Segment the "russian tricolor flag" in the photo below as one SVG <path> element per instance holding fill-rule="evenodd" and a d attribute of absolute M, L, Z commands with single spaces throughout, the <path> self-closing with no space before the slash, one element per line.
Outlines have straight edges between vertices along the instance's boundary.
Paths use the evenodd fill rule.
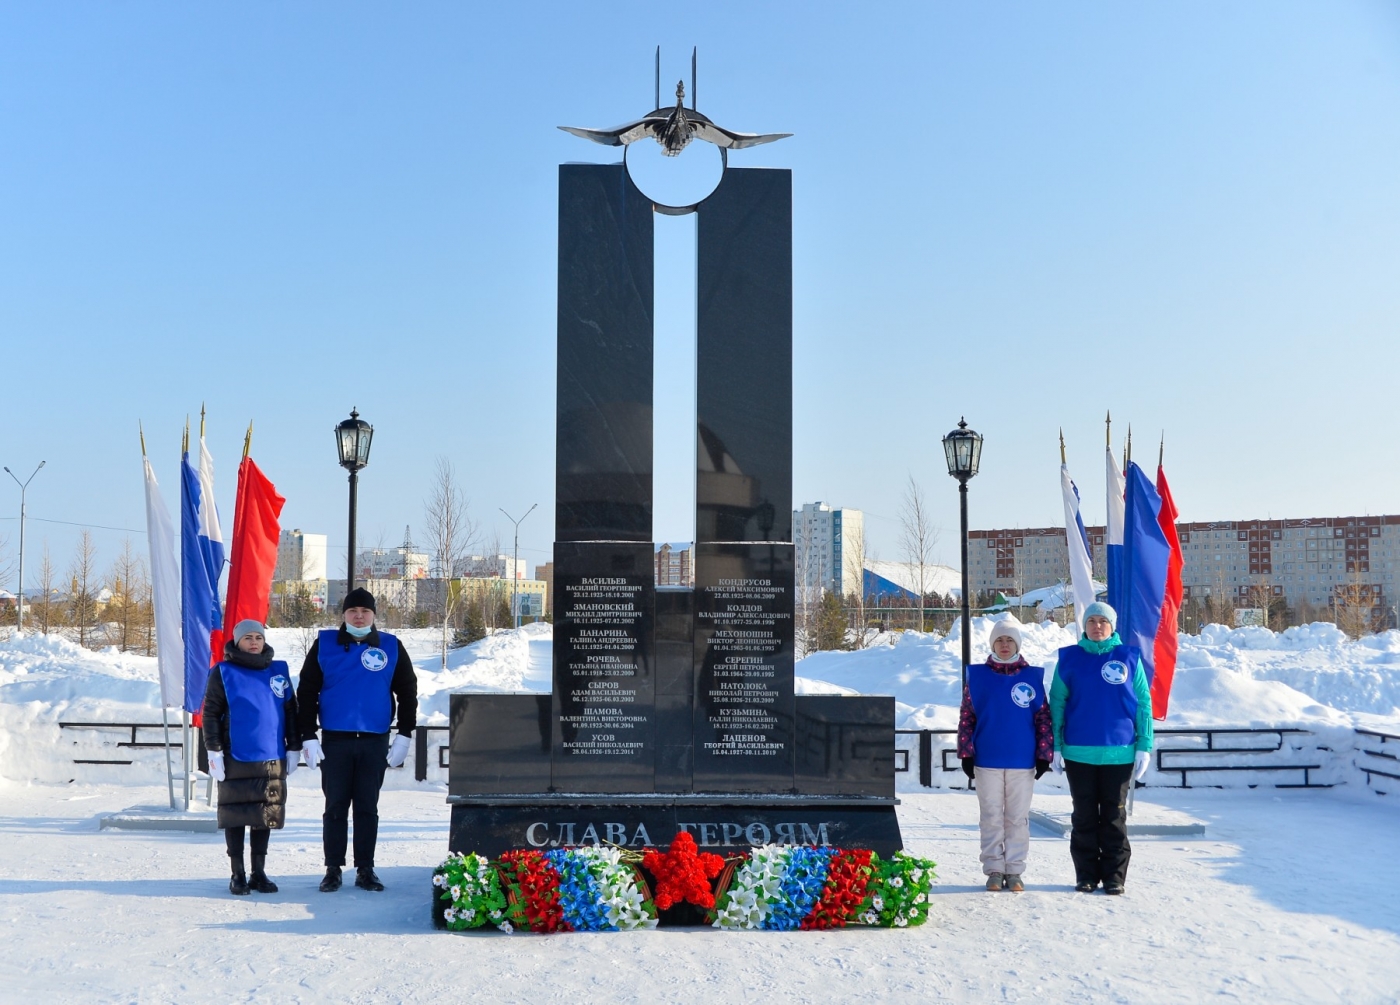
<path fill-rule="evenodd" d="M 181 557 L 185 689 L 183 710 L 196 714 L 201 713 L 208 676 L 214 659 L 223 655 L 212 651 L 211 638 L 221 625 L 219 584 L 223 569 L 225 549 L 213 492 L 213 463 L 202 434 L 199 441 L 199 464 L 197 469 L 191 462 L 188 444 L 182 458 Z"/>

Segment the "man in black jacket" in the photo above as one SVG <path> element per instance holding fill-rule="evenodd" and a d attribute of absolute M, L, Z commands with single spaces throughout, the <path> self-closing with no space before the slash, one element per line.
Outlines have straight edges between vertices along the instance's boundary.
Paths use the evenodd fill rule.
<path fill-rule="evenodd" d="M 326 801 L 323 819 L 323 843 L 326 874 L 319 887 L 323 893 L 339 890 L 346 853 L 349 812 L 353 804 L 355 886 L 376 892 L 385 889 L 373 869 L 378 824 L 377 803 L 386 767 L 403 766 L 417 714 L 417 680 L 409 656 L 397 638 L 374 627 L 375 599 L 366 589 L 357 588 L 349 592 L 342 604 L 343 622 L 339 629 L 320 632 L 302 667 L 297 693 L 299 726 L 308 763 L 314 766 L 321 758 L 322 786 Z M 397 734 L 390 744 L 390 729 L 397 718 Z M 323 735 L 319 744 L 316 738 L 318 722 Z"/>

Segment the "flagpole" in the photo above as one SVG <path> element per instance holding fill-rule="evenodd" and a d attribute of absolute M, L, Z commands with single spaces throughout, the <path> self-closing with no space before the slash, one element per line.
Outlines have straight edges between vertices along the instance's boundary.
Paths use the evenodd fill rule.
<path fill-rule="evenodd" d="M 168 716 L 168 709 L 163 692 L 165 684 L 161 684 L 162 695 L 161 700 L 165 756 L 165 764 L 167 769 L 168 799 L 170 810 L 176 810 L 174 791 L 174 773 L 171 760 L 171 749 Z M 138 419 L 138 429 L 143 463 L 147 458 L 147 452 L 142 425 Z"/>

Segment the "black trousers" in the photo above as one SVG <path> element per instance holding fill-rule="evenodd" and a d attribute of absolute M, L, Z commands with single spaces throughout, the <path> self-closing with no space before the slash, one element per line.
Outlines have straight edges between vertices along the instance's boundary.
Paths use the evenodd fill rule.
<path fill-rule="evenodd" d="M 1077 882 L 1124 884 L 1131 853 L 1127 830 L 1126 800 L 1133 764 L 1095 765 L 1066 759 L 1065 770 L 1072 798 L 1070 850 Z"/>
<path fill-rule="evenodd" d="M 322 787 L 326 802 L 323 818 L 323 841 L 324 859 L 326 867 L 345 866 L 349 813 L 353 805 L 354 829 L 354 864 L 356 868 L 373 868 L 378 824 L 377 803 L 387 764 L 390 734 L 353 734 L 324 731 L 321 745 L 324 757 L 321 767 Z"/>
<path fill-rule="evenodd" d="M 240 826 L 225 828 L 226 847 L 229 857 L 242 861 L 245 844 L 244 832 L 245 828 Z M 262 828 L 247 828 L 251 833 L 251 852 L 253 856 L 265 856 L 269 845 L 270 829 Z"/>

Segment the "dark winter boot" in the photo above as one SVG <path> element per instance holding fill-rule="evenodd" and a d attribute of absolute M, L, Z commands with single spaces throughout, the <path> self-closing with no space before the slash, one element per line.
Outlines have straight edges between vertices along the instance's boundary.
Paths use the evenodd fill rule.
<path fill-rule="evenodd" d="M 372 867 L 358 867 L 355 886 L 365 890 L 378 892 L 385 890 L 384 886 L 375 873 Z"/>
<path fill-rule="evenodd" d="M 340 890 L 342 883 L 342 869 L 338 866 L 329 866 L 324 877 L 319 886 L 320 892 L 334 892 Z"/>
<path fill-rule="evenodd" d="M 237 859 L 231 858 L 231 879 L 229 885 L 230 893 L 237 896 L 244 896 L 250 894 L 250 888 L 247 881 L 241 856 Z"/>
<path fill-rule="evenodd" d="M 253 855 L 251 860 L 252 866 L 252 872 L 247 885 L 251 890 L 261 893 L 278 893 L 278 886 L 266 876 L 264 869 L 266 855 Z"/>

